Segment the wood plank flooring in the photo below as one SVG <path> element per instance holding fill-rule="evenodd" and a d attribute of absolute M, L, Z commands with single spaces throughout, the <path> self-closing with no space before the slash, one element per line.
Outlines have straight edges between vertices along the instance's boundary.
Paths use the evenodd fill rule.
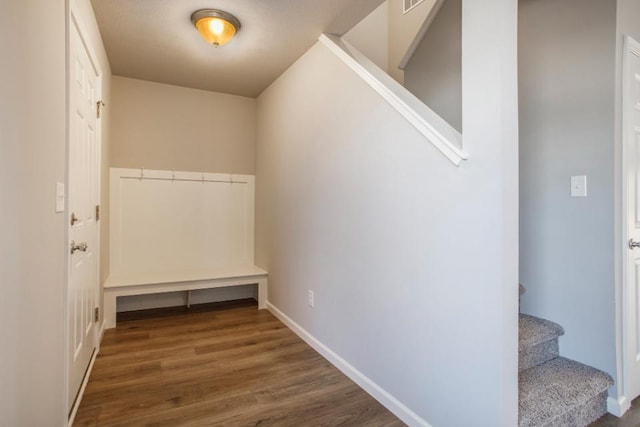
<path fill-rule="evenodd" d="M 640 397 L 633 401 L 630 409 L 623 416 L 619 418 L 609 414 L 606 415 L 590 425 L 589 427 L 640 427 Z"/>
<path fill-rule="evenodd" d="M 146 314 L 120 319 L 117 328 L 106 332 L 74 424 L 78 426 L 330 426 L 400 426 L 404 424 L 312 349 L 266 310 L 258 311 L 254 300 L 229 304 L 194 307 L 187 313 L 182 310 L 159 310 L 150 317 Z"/>

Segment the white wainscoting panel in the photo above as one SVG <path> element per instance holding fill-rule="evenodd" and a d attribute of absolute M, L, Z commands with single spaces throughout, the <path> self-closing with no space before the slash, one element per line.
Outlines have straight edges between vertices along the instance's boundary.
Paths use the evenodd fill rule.
<path fill-rule="evenodd" d="M 190 275 L 230 269 L 234 267 L 254 266 L 254 199 L 255 177 L 250 175 L 239 175 L 135 169 L 111 168 L 111 233 L 110 274 L 112 278 L 142 274 L 181 274 Z"/>

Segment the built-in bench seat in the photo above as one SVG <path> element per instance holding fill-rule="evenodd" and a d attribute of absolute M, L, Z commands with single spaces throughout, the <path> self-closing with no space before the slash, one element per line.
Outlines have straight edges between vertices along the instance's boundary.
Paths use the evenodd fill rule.
<path fill-rule="evenodd" d="M 258 290 L 258 309 L 266 309 L 267 283 L 267 272 L 259 267 L 253 266 L 226 268 L 228 269 L 180 271 L 157 273 L 115 273 L 108 278 L 104 286 L 104 323 L 106 329 L 116 327 L 116 306 L 117 298 L 121 296 L 143 295 L 184 291 L 189 291 L 234 286 L 257 284 Z"/>

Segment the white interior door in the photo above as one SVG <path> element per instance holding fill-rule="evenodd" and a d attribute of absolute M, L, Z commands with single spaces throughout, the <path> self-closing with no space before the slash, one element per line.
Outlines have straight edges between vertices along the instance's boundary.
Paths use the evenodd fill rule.
<path fill-rule="evenodd" d="M 625 177 L 626 191 L 626 223 L 628 248 L 625 269 L 624 315 L 625 343 L 625 371 L 624 378 L 627 397 L 630 400 L 640 395 L 640 215 L 640 44 L 628 37 L 625 41 L 625 61 L 623 81 L 623 117 Z"/>
<path fill-rule="evenodd" d="M 98 307 L 99 271 L 98 249 L 99 245 L 99 228 L 96 207 L 99 203 L 99 181 L 100 135 L 98 128 L 97 109 L 100 87 L 100 72 L 91 59 L 76 22 L 72 20 L 70 27 L 69 119 L 68 206 L 67 214 L 69 243 L 68 290 L 68 337 L 69 409 L 72 408 L 96 346 L 97 326 L 94 317 L 95 308 Z"/>

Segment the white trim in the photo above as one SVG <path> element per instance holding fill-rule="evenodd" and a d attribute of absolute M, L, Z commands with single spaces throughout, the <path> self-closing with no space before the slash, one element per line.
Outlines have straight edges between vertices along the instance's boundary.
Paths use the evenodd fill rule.
<path fill-rule="evenodd" d="M 398 67 L 399 69 L 404 70 L 415 53 L 418 47 L 428 31 L 444 4 L 445 0 L 436 0 L 425 20 L 409 46 Z"/>
<path fill-rule="evenodd" d="M 104 337 L 104 335 L 106 328 L 106 323 L 104 313 L 104 309 L 101 314 L 103 319 L 102 323 L 101 323 L 98 335 L 97 349 L 99 349 L 101 345 L 101 343 Z"/>
<path fill-rule="evenodd" d="M 618 399 L 611 397 L 607 397 L 607 411 L 612 414 L 618 417 L 623 416 L 626 411 L 630 409 L 631 403 L 626 397 L 623 396 Z"/>
<path fill-rule="evenodd" d="M 255 176 L 242 174 L 199 172 L 168 170 L 155 170 L 142 167 L 138 169 L 124 168 L 110 168 L 110 261 L 109 278 L 106 283 L 106 287 L 120 276 L 130 276 L 132 272 L 122 267 L 121 247 L 124 240 L 122 220 L 123 199 L 122 201 L 123 182 L 130 180 L 142 180 L 165 181 L 169 186 L 173 180 L 196 183 L 225 183 L 243 186 L 245 190 L 245 203 L 242 214 L 244 221 L 244 235 L 242 243 L 245 252 L 241 260 L 239 256 L 230 261 L 235 267 L 241 267 L 242 273 L 248 267 L 253 268 L 254 261 L 255 219 Z M 211 273 L 208 265 L 202 265 L 201 269 L 206 271 L 205 276 Z M 188 280 L 184 277 L 177 277 L 176 281 Z M 161 266 L 156 266 L 154 270 L 161 271 Z M 222 272 L 222 276 L 227 277 L 226 272 Z M 212 277 L 199 277 L 208 279 Z"/>
<path fill-rule="evenodd" d="M 309 345 L 343 373 L 409 426 L 413 426 L 432 427 L 429 423 L 403 404 L 396 398 L 358 370 L 325 345 L 277 308 L 272 303 L 267 302 L 267 309 Z"/>
<path fill-rule="evenodd" d="M 98 354 L 98 347 L 96 347 L 94 351 L 82 383 L 79 391 L 77 395 L 75 400 L 74 405 L 68 419 L 68 426 L 72 427 L 73 423 L 81 402 L 83 397 L 84 392 L 88 383 L 93 367 Z"/>
<path fill-rule="evenodd" d="M 462 161 L 468 159 L 468 155 L 462 148 L 462 135 L 412 94 L 347 42 L 335 36 L 323 34 L 318 38 L 323 44 L 368 84 L 386 101 L 395 109 L 455 165 L 459 166 Z"/>

